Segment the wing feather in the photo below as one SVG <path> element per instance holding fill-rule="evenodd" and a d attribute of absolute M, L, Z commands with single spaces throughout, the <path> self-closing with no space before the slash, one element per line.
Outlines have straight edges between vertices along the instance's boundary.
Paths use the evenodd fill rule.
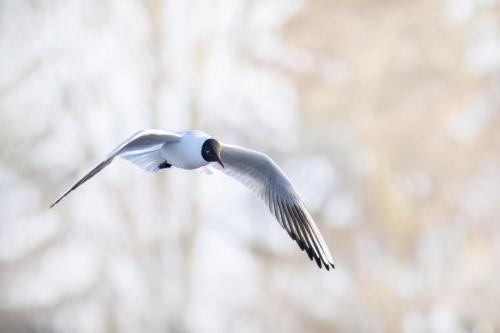
<path fill-rule="evenodd" d="M 238 180 L 259 196 L 268 207 L 271 213 L 290 236 L 307 255 L 310 259 L 315 261 L 320 268 L 323 266 L 328 270 L 335 267 L 330 252 L 314 221 L 289 180 L 282 170 L 267 156 L 259 152 L 236 146 L 222 144 L 221 149 L 221 157 L 225 165 L 224 169 L 214 163 L 213 167 Z"/>
<path fill-rule="evenodd" d="M 164 144 L 171 142 L 176 142 L 180 140 L 181 136 L 177 134 L 153 129 L 146 129 L 135 133 L 130 137 L 119 145 L 109 154 L 105 160 L 100 163 L 89 172 L 48 207 L 52 208 L 71 192 L 80 186 L 110 164 L 116 156 L 120 156 L 131 161 L 147 171 L 156 172 L 158 163 L 155 167 L 154 163 L 158 161 L 158 152 Z"/>

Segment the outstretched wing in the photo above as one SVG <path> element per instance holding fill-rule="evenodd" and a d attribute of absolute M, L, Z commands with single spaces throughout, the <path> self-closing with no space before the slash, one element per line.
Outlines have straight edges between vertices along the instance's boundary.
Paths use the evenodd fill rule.
<path fill-rule="evenodd" d="M 310 259 L 314 259 L 319 267 L 324 266 L 327 270 L 334 267 L 333 260 L 327 245 L 311 216 L 296 192 L 292 184 L 284 173 L 269 157 L 264 154 L 241 147 L 229 145 L 221 145 L 221 156 L 225 169 L 215 164 L 214 167 L 241 182 L 258 195 L 266 204 L 276 218 L 292 239 L 296 241 L 300 248 L 307 253 Z"/>
<path fill-rule="evenodd" d="M 120 156 L 131 161 L 147 171 L 153 172 L 158 170 L 157 165 L 159 164 L 154 165 L 155 162 L 161 162 L 160 159 L 159 151 L 164 144 L 172 142 L 176 142 L 180 140 L 181 136 L 177 134 L 153 129 L 145 129 L 134 134 L 118 146 L 109 154 L 105 160 L 101 162 L 62 195 L 53 203 L 50 205 L 50 209 L 54 206 L 70 193 L 95 175 L 111 163 L 116 156 Z"/>

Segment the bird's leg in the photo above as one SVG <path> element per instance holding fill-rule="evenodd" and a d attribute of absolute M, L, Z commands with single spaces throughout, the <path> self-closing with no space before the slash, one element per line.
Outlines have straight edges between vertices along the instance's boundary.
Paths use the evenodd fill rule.
<path fill-rule="evenodd" d="M 169 164 L 165 159 L 165 161 L 161 163 L 158 167 L 160 170 L 165 168 L 169 168 L 173 165 Z"/>

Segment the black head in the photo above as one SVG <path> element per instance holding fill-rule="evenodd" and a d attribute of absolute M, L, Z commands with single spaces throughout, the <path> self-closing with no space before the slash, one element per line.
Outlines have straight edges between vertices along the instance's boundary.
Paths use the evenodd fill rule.
<path fill-rule="evenodd" d="M 208 162 L 218 162 L 224 169 L 224 165 L 221 159 L 220 155 L 221 147 L 218 141 L 212 138 L 206 140 L 202 146 L 202 149 L 201 153 L 204 160 Z"/>

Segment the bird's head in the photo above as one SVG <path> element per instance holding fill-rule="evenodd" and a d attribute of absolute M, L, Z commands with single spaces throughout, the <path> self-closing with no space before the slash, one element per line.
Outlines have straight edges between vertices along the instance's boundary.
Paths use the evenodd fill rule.
<path fill-rule="evenodd" d="M 224 169 L 224 164 L 222 160 L 220 155 L 221 151 L 221 147 L 218 141 L 212 138 L 206 140 L 202 146 L 202 150 L 201 153 L 204 160 L 208 162 L 218 162 Z"/>

